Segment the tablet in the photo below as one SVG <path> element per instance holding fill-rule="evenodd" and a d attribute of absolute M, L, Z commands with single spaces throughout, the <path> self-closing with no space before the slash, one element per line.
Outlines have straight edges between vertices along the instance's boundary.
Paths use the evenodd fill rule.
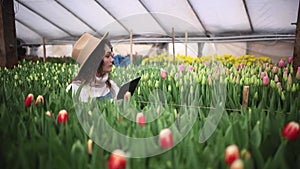
<path fill-rule="evenodd" d="M 134 79 L 129 81 L 130 82 L 127 82 L 122 85 L 121 86 L 117 95 L 117 100 L 125 99 L 124 98 L 124 94 L 125 96 L 126 92 L 130 92 L 132 96 L 134 92 L 140 79 L 142 78 L 140 77 L 138 77 Z"/>

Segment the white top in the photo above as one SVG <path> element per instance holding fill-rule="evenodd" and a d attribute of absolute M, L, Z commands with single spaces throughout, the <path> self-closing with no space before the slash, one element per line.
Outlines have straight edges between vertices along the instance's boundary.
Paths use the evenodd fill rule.
<path fill-rule="evenodd" d="M 103 96 L 106 96 L 110 91 L 115 99 L 119 91 L 119 87 L 111 80 L 110 79 L 111 87 L 110 89 L 105 83 L 106 82 L 108 78 L 108 74 L 107 74 L 102 78 L 100 78 L 96 77 L 96 81 L 95 82 L 90 84 L 91 85 L 85 85 L 83 86 L 79 96 L 79 99 L 84 102 L 86 102 L 90 99 L 88 98 L 95 98 Z M 66 91 L 68 92 L 72 86 L 72 95 L 73 97 L 76 93 L 81 84 L 80 82 L 73 82 L 67 86 Z"/>

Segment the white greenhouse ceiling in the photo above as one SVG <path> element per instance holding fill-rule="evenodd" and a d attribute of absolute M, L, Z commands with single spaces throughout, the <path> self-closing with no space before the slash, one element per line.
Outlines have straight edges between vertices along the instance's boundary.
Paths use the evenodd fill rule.
<path fill-rule="evenodd" d="M 156 42 L 168 42 L 171 40 L 173 29 L 176 40 L 184 39 L 185 35 L 188 35 L 190 41 L 242 41 L 265 40 L 293 40 L 295 36 L 296 25 L 298 13 L 299 0 L 14 0 L 14 4 L 16 31 L 17 38 L 21 39 L 24 44 L 41 44 L 44 37 L 47 44 L 59 44 L 72 43 L 86 31 L 96 36 L 101 37 L 105 32 L 109 32 L 109 38 L 113 40 L 121 40 L 129 42 L 130 32 L 132 32 L 135 43 Z"/>

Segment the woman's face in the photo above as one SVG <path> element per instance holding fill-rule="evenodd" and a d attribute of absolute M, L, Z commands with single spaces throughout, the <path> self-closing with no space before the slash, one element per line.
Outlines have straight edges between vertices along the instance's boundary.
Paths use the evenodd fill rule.
<path fill-rule="evenodd" d="M 112 71 L 113 64 L 114 60 L 113 58 L 114 54 L 111 49 L 108 45 L 105 45 L 105 54 L 103 58 L 103 62 L 102 69 L 103 73 L 108 73 Z"/>

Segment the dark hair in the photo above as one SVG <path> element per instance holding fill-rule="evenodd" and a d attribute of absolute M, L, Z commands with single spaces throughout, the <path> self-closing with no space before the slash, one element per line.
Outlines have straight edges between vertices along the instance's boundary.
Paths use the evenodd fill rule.
<path fill-rule="evenodd" d="M 103 77 L 105 73 L 103 71 L 102 67 L 104 63 L 103 59 L 102 59 L 97 70 L 96 76 L 99 77 Z M 107 39 L 103 39 L 104 44 L 108 45 L 110 48 L 112 52 L 113 50 L 113 48 L 109 40 Z M 105 82 L 108 87 L 111 88 L 110 77 L 108 73 L 108 80 Z"/>

